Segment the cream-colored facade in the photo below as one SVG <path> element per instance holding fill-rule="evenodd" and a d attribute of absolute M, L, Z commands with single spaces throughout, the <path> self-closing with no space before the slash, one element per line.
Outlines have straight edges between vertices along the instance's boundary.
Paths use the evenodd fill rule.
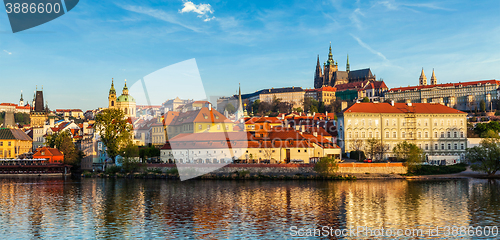
<path fill-rule="evenodd" d="M 278 88 L 266 89 L 250 94 L 242 95 L 242 98 L 247 99 L 251 102 L 258 100 L 262 101 L 271 102 L 275 99 L 281 99 L 282 102 L 287 102 L 292 104 L 293 108 L 303 107 L 303 103 L 305 92 L 301 87 L 289 87 L 287 88 Z"/>
<path fill-rule="evenodd" d="M 347 153 L 354 150 L 352 143 L 357 139 L 363 140 L 363 146 L 361 150 L 365 150 L 366 141 L 372 138 L 379 139 L 389 150 L 384 156 L 385 158 L 393 156 L 392 151 L 397 144 L 404 141 L 408 141 L 415 144 L 422 149 L 425 155 L 430 156 L 456 155 L 463 158 L 467 147 L 466 131 L 467 133 L 466 113 L 449 108 L 440 104 L 423 104 L 425 105 L 397 103 L 393 106 L 388 103 L 358 103 L 347 109 L 342 115 L 338 117 L 339 141 L 339 146 Z M 377 104 L 390 106 L 383 106 L 380 112 L 376 112 L 377 108 Z M 415 111 L 411 111 L 413 105 L 419 105 Z M 409 113 L 402 111 L 398 111 L 402 109 L 410 109 Z M 406 108 L 401 105 L 407 106 Z"/>
<path fill-rule="evenodd" d="M 420 81 L 422 85 L 396 88 L 391 89 L 385 93 L 384 98 L 386 100 L 392 100 L 398 102 L 427 103 L 441 103 L 453 108 L 464 111 L 479 110 L 481 99 L 485 102 L 487 111 L 491 108 L 495 108 L 493 99 L 498 99 L 497 89 L 500 87 L 500 81 L 496 80 L 476 81 L 467 82 L 429 85 L 425 85 L 426 82 L 421 77 Z"/>

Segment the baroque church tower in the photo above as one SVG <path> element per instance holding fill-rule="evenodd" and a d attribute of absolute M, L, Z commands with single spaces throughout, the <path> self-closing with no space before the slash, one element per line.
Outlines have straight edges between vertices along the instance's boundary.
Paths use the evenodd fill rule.
<path fill-rule="evenodd" d="M 112 77 L 112 82 L 111 87 L 109 91 L 108 102 L 108 108 L 116 108 L 116 102 L 117 98 L 116 95 L 116 91 L 114 87 L 114 81 Z"/>
<path fill-rule="evenodd" d="M 433 85 L 436 85 L 437 84 L 437 80 L 434 72 L 434 68 L 433 70 L 431 80 L 430 79 L 431 83 L 429 84 Z"/>

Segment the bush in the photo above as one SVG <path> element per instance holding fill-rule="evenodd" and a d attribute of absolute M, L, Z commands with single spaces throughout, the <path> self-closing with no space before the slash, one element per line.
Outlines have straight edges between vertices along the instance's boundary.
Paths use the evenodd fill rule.
<path fill-rule="evenodd" d="M 114 174 L 120 172 L 122 169 L 119 167 L 115 165 L 111 166 L 109 166 L 105 169 L 105 173 L 108 174 Z"/>
<path fill-rule="evenodd" d="M 178 169 L 176 168 L 171 168 L 169 169 L 164 173 L 169 174 L 175 174 L 173 175 L 178 174 Z"/>
<path fill-rule="evenodd" d="M 426 165 L 422 165 L 418 168 L 412 171 L 409 171 L 407 175 L 426 175 L 447 174 L 452 174 L 461 172 L 466 170 L 467 165 L 464 163 L 459 163 L 461 164 L 457 164 L 446 166 L 438 166 Z"/>
<path fill-rule="evenodd" d="M 318 161 L 319 162 L 315 164 L 314 169 L 316 172 L 323 176 L 327 176 L 331 175 L 338 169 L 338 165 L 336 160 L 332 157 L 332 158 L 327 157 L 323 157 Z"/>

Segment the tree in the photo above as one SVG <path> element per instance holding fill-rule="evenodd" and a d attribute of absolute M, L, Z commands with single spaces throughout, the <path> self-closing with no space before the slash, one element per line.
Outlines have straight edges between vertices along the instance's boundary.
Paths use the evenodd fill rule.
<path fill-rule="evenodd" d="M 370 102 L 369 98 L 368 97 L 364 97 L 362 100 L 363 103 L 367 103 Z"/>
<path fill-rule="evenodd" d="M 488 138 L 482 140 L 479 146 L 475 146 L 471 148 L 467 149 L 466 157 L 471 164 L 471 169 L 475 171 L 485 172 L 490 176 L 495 175 L 496 172 L 500 170 L 500 145 L 499 147 L 500 140 L 496 138 Z"/>
<path fill-rule="evenodd" d="M 327 176 L 333 174 L 338 168 L 338 164 L 336 160 L 332 157 L 323 157 L 315 164 L 314 169 L 315 171 L 324 176 Z"/>
<path fill-rule="evenodd" d="M 260 100 L 256 100 L 252 103 L 251 107 L 254 115 L 256 115 L 259 111 L 260 102 L 261 102 Z"/>
<path fill-rule="evenodd" d="M 122 167 L 125 172 L 131 172 L 135 171 L 139 168 L 140 164 L 136 159 L 139 155 L 139 150 L 137 146 L 131 141 L 128 141 L 126 145 L 121 149 L 120 153 L 123 158 L 121 159 Z"/>
<path fill-rule="evenodd" d="M 405 141 L 398 143 L 393 149 L 393 151 L 396 156 L 399 160 L 403 160 L 405 161 L 408 168 L 408 171 L 413 171 L 417 169 L 419 169 L 418 168 L 422 162 L 423 155 L 423 151 L 414 144 L 406 141 Z"/>
<path fill-rule="evenodd" d="M 225 106 L 225 110 L 230 114 L 232 114 L 236 112 L 236 110 L 234 106 L 230 103 L 229 103 Z"/>
<path fill-rule="evenodd" d="M 106 147 L 106 151 L 109 157 L 114 160 L 118 154 L 121 148 L 126 146 L 129 140 L 131 140 L 132 134 L 132 126 L 125 117 L 124 112 L 119 109 L 105 109 L 95 116 L 95 128 L 97 132 L 100 136 L 101 140 Z"/>
<path fill-rule="evenodd" d="M 486 110 L 486 104 L 484 100 L 481 100 L 479 106 L 480 104 L 480 110 L 481 112 L 485 112 Z"/>
<path fill-rule="evenodd" d="M 358 154 L 358 161 L 362 160 L 360 158 L 361 155 L 360 152 L 363 147 L 363 140 L 359 139 L 354 139 L 350 144 L 350 148 L 357 152 Z"/>
<path fill-rule="evenodd" d="M 379 145 L 380 144 L 380 140 L 373 138 L 371 138 L 367 140 L 367 144 L 366 151 L 369 157 L 369 158 L 374 159 L 376 154 L 377 154 Z"/>
<path fill-rule="evenodd" d="M 46 136 L 46 141 L 45 145 L 52 148 L 57 148 L 64 156 L 64 163 L 71 165 L 75 167 L 79 165 L 84 156 L 83 151 L 77 150 L 72 140 L 71 135 L 68 131 L 64 131 L 59 133 L 55 133 L 51 135 Z"/>

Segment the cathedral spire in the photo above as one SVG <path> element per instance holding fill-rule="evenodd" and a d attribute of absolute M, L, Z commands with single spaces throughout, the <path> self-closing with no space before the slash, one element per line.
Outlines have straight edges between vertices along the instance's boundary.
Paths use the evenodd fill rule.
<path fill-rule="evenodd" d="M 114 80 L 112 77 L 112 82 L 111 87 L 109 93 L 110 94 L 116 94 L 116 91 L 114 87 Z"/>
<path fill-rule="evenodd" d="M 437 83 L 437 81 L 434 70 L 433 68 L 432 77 L 431 75 L 431 79 L 430 82 L 431 80 L 431 85 L 436 85 Z"/>
<path fill-rule="evenodd" d="M 419 80 L 419 85 L 427 85 L 427 79 L 424 72 L 423 67 L 421 73 Z"/>
<path fill-rule="evenodd" d="M 236 114 L 236 120 L 237 120 L 241 119 L 244 115 L 243 105 L 242 103 L 241 90 L 241 86 L 239 82 L 238 100 L 238 108 Z"/>
<path fill-rule="evenodd" d="M 331 43 L 330 41 L 329 53 L 328 58 L 328 62 L 327 60 L 328 64 L 326 65 L 334 65 L 333 55 L 332 52 Z"/>
<path fill-rule="evenodd" d="M 347 57 L 346 70 L 348 72 L 350 72 L 350 70 L 349 57 L 347 53 Z"/>

